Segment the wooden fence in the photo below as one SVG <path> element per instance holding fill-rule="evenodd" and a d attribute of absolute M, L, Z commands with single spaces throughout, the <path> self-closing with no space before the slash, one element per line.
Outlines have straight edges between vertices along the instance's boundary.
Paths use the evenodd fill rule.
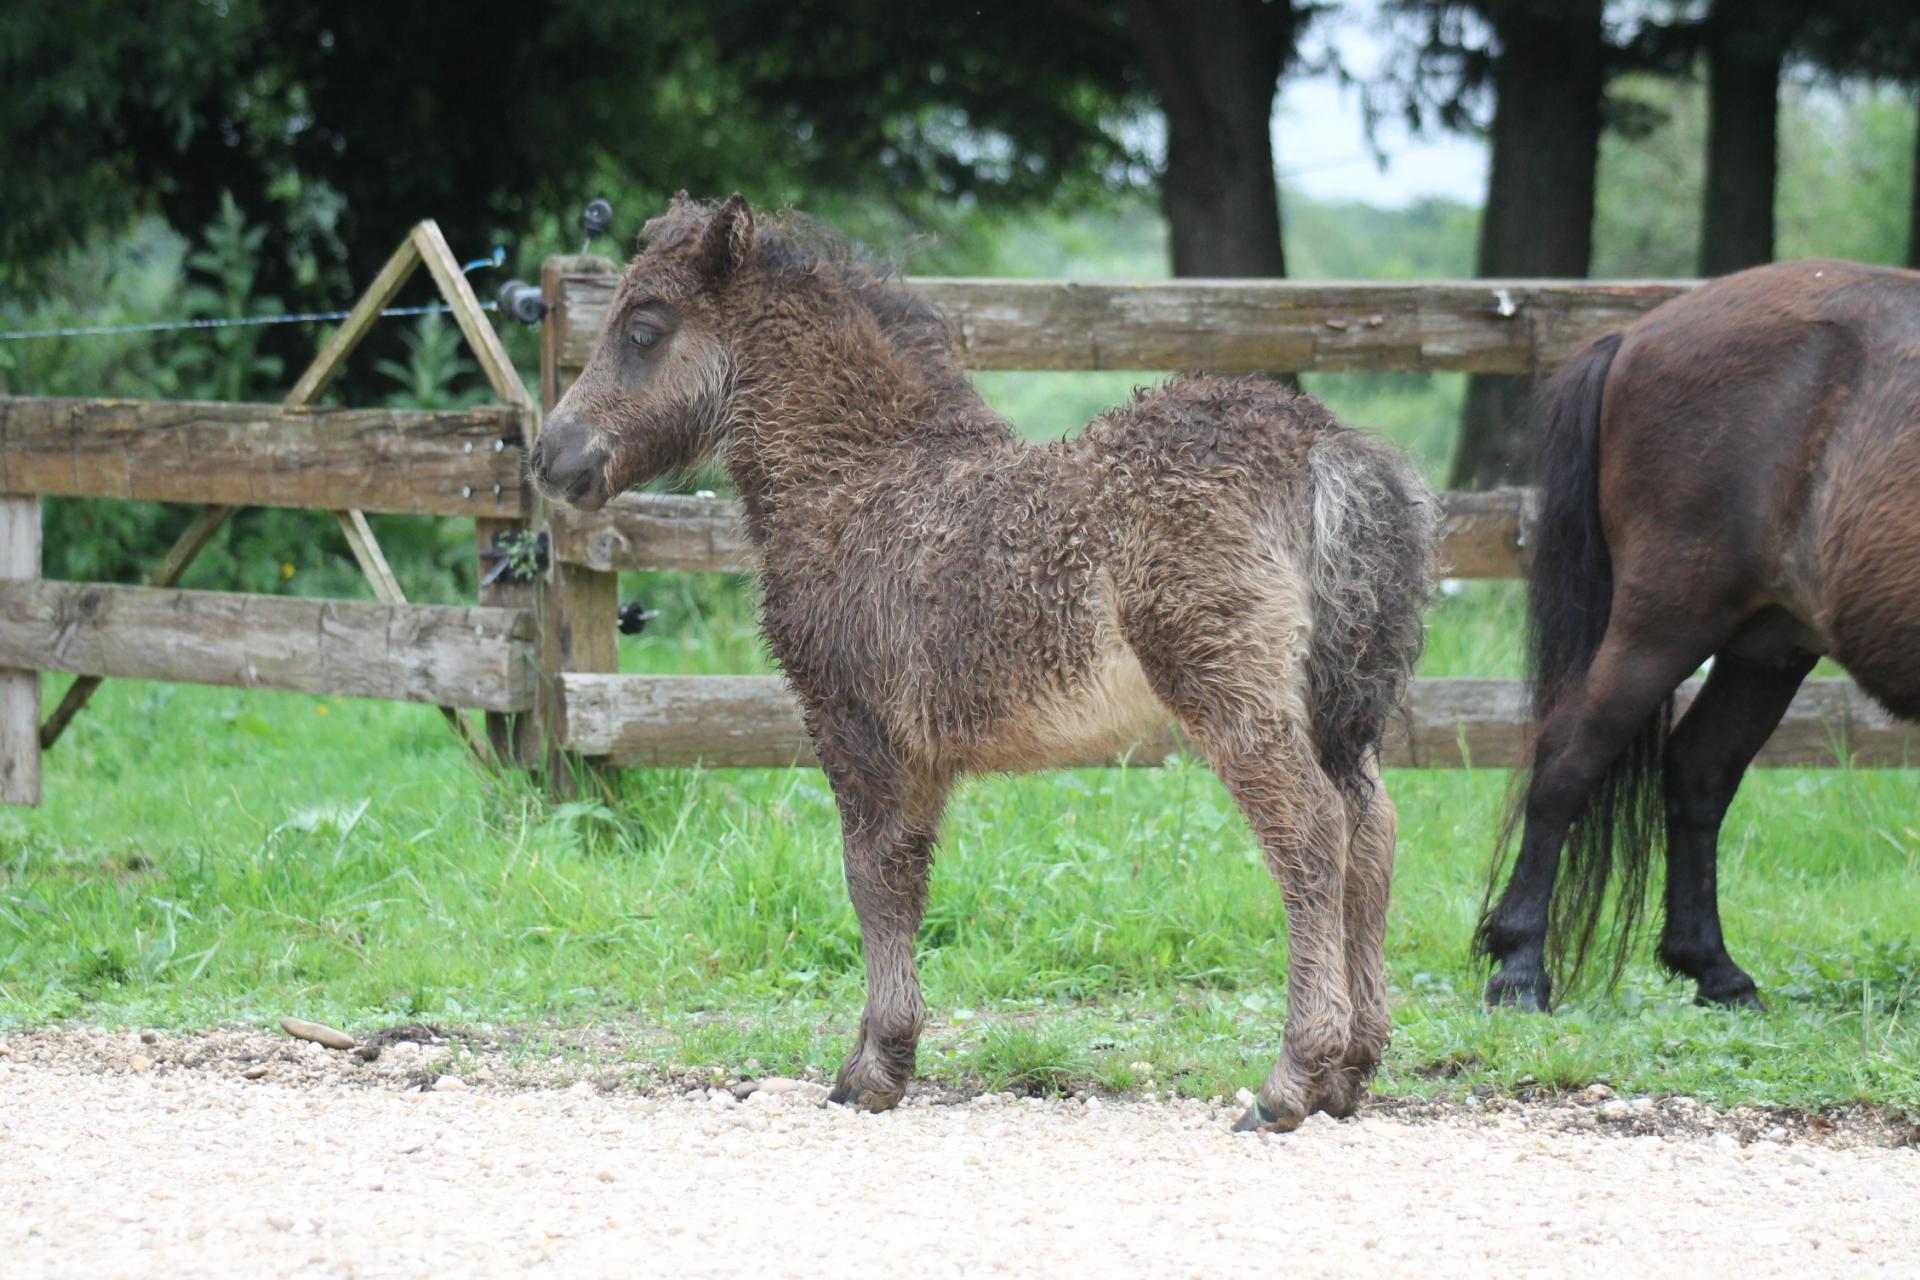
<path fill-rule="evenodd" d="M 781 766 L 811 761 L 795 704 L 772 676 L 622 676 L 616 646 L 617 574 L 624 569 L 749 572 L 751 557 L 732 501 L 635 493 L 590 514 L 546 507 L 525 485 L 522 448 L 538 428 L 532 403 L 431 223 L 415 230 L 281 406 L 0 398 L 0 801 L 38 802 L 40 758 L 101 678 L 134 677 L 438 704 L 468 743 L 501 762 L 543 768 L 567 751 L 617 765 Z M 1595 334 L 1627 322 L 1686 283 L 1490 281 L 1389 284 L 1203 281 L 1126 284 L 928 278 L 914 281 L 948 312 L 972 366 L 981 369 L 1547 371 Z M 378 311 L 420 264 L 433 274 L 499 397 L 499 405 L 444 413 L 309 407 Z M 175 589 L 180 574 L 233 506 L 298 506 L 335 511 L 378 601 L 315 600 Z M 39 580 L 39 498 L 43 495 L 155 499 L 209 504 L 143 588 Z M 364 521 L 364 511 L 475 518 L 483 549 L 500 534 L 549 533 L 552 562 L 531 581 L 486 587 L 476 607 L 407 605 Z M 1419 679 L 1390 745 L 1390 763 L 1419 766 L 1511 766 L 1521 755 L 1525 705 L 1519 682 L 1493 679 Z M 1768 764 L 1905 763 L 1917 741 L 1843 679 L 1809 682 L 1761 758 Z M 552 258 L 543 271 L 542 401 L 553 404 L 589 355 L 618 277 L 603 258 Z M 1444 559 L 1455 578 L 1512 578 L 1523 566 L 1533 506 L 1527 491 L 1445 495 Z M 81 675 L 46 723 L 40 721 L 40 672 Z M 1170 734 L 1137 749 L 1125 763 L 1155 763 L 1180 746 Z M 489 712 L 484 746 L 459 709 Z"/>
<path fill-rule="evenodd" d="M 1548 372 L 1595 335 L 1623 325 L 1687 287 L 1687 282 L 1497 281 L 1378 283 L 1184 280 L 1134 284 L 933 278 L 909 281 L 946 310 L 973 368 L 1028 370 L 1211 370 Z M 556 672 L 563 740 L 573 751 L 625 765 L 779 766 L 812 761 L 796 704 L 773 676 L 619 676 L 610 657 L 603 667 L 570 662 Z M 752 561 L 735 502 L 630 493 L 592 514 L 556 509 L 546 513 L 555 557 L 607 594 L 618 570 L 749 571 Z M 1420 679 L 1388 745 L 1389 763 L 1401 766 L 1513 766 L 1523 756 L 1526 702 L 1521 682 L 1502 679 Z M 1899 764 L 1920 756 L 1918 739 L 1845 680 L 1815 680 L 1804 688 L 1760 758 L 1767 765 Z M 1522 572 L 1533 511 L 1531 492 L 1444 493 L 1443 560 L 1453 578 L 1512 578 Z M 582 257 L 550 261 L 545 280 L 550 309 L 544 384 L 555 395 L 576 375 L 594 346 L 617 280 L 611 262 Z M 1180 745 L 1170 732 L 1117 760 L 1081 762 L 1155 764 Z"/>

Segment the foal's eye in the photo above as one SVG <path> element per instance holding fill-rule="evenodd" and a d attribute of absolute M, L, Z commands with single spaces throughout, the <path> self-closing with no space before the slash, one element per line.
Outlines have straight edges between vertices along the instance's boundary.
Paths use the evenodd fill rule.
<path fill-rule="evenodd" d="M 633 325 L 630 331 L 630 341 L 638 348 L 644 351 L 651 350 L 657 347 L 664 335 L 659 328 L 644 322 L 638 322 Z"/>

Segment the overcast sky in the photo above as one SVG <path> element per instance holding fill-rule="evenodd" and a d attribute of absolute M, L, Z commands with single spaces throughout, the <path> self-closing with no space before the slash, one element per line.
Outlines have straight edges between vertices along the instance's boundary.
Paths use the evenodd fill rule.
<path fill-rule="evenodd" d="M 1477 205 L 1484 199 L 1487 153 L 1482 140 L 1442 133 L 1411 139 L 1397 121 L 1383 126 L 1379 140 L 1389 159 L 1384 171 L 1377 165 L 1366 140 L 1358 89 L 1341 89 L 1330 76 L 1296 76 L 1284 81 L 1274 122 L 1275 160 L 1282 182 L 1322 199 L 1353 199 L 1394 207 L 1428 195 L 1441 195 Z M 1382 55 L 1381 21 L 1371 0 L 1361 0 L 1317 20 L 1305 48 L 1310 57 L 1318 48 L 1335 48 L 1347 69 L 1360 79 L 1369 79 Z"/>

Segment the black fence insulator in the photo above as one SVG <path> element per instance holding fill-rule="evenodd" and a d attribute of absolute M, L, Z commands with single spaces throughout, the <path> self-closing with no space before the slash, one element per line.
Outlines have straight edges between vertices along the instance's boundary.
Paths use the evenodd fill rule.
<path fill-rule="evenodd" d="M 611 227 L 615 211 L 610 202 L 603 198 L 595 198 L 586 205 L 581 217 L 581 224 L 590 240 L 606 234 Z"/>
<path fill-rule="evenodd" d="M 620 632 L 624 635 L 637 635 L 644 630 L 647 622 L 659 616 L 658 611 L 645 608 L 641 601 L 628 601 L 620 604 L 617 615 Z"/>
<path fill-rule="evenodd" d="M 497 298 L 500 313 L 518 322 L 529 325 L 541 323 L 549 309 L 538 286 L 517 280 L 510 280 L 501 286 Z"/>

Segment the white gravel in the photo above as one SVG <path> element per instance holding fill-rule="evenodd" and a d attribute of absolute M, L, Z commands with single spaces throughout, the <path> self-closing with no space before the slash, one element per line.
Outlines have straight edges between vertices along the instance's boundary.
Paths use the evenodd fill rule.
<path fill-rule="evenodd" d="M 1234 1107 L 1189 1102 L 976 1100 L 955 1105 L 916 1101 L 882 1117 L 819 1108 L 820 1085 L 787 1081 L 737 1102 L 731 1091 L 609 1092 L 593 1080 L 507 1088 L 484 1060 L 426 1062 L 417 1046 L 370 1065 L 252 1033 L 142 1040 L 130 1034 L 44 1033 L 0 1040 L 0 1276 L 480 1276 L 1229 1275 L 1727 1275 L 1920 1274 L 1920 1152 L 1851 1136 L 1743 1141 L 1716 1122 L 1633 1136 L 1630 1121 L 1697 1111 L 1596 1093 L 1582 1102 L 1500 1106 L 1411 1121 L 1376 1111 L 1344 1124 L 1317 1117 L 1286 1138 L 1229 1134 Z"/>

